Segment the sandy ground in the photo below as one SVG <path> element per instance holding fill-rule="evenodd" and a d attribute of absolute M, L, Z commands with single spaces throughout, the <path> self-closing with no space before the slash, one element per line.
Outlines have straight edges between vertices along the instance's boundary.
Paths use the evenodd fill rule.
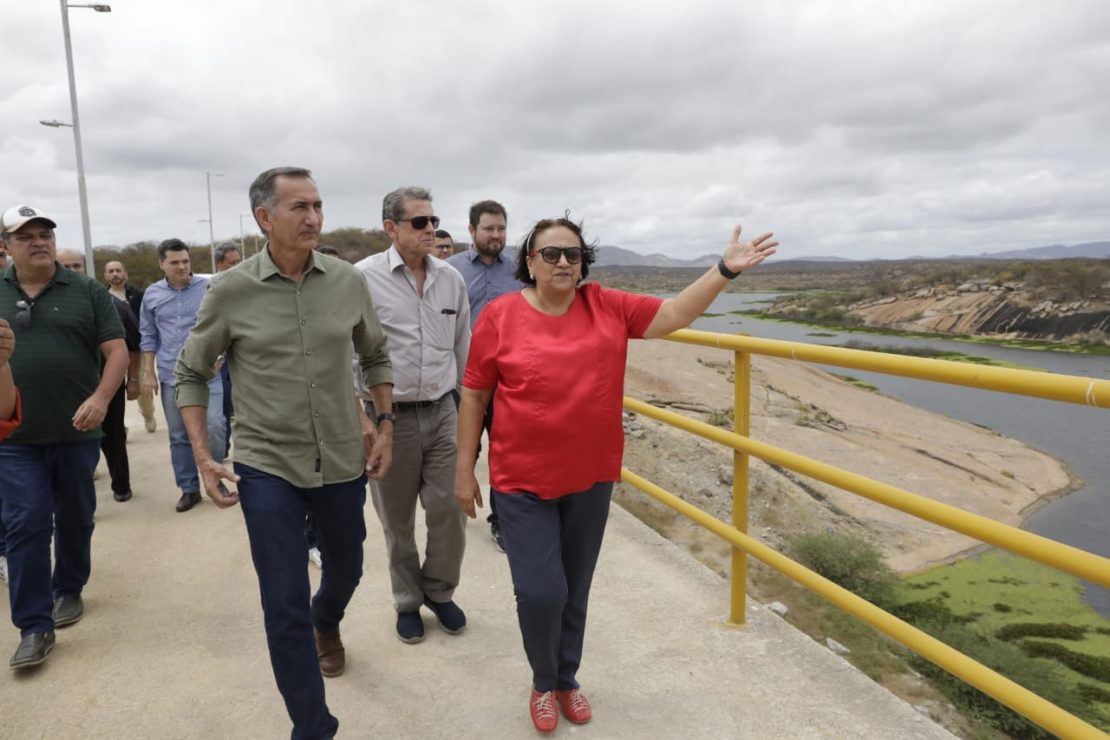
<path fill-rule="evenodd" d="M 1072 483 L 1068 472 L 1057 460 L 1022 443 L 989 430 L 944 417 L 856 387 L 807 364 L 755 356 L 753 362 L 751 437 L 1007 524 L 1020 525 L 1026 516 L 1050 497 L 1068 491 Z M 893 568 L 906 573 L 951 558 L 979 544 L 974 540 L 828 485 L 773 468 L 752 457 L 751 532 L 777 547 L 794 533 L 827 528 L 862 534 L 880 545 Z M 645 418 L 637 418 L 627 439 L 625 466 L 728 521 L 731 516 L 731 451 Z M 631 343 L 625 393 L 639 399 L 691 404 L 724 411 L 732 406 L 731 352 L 661 341 Z M 729 551 L 691 525 L 663 521 L 662 507 L 654 504 L 655 525 L 672 539 L 682 540 L 719 571 Z M 704 421 L 707 415 L 675 409 Z"/>

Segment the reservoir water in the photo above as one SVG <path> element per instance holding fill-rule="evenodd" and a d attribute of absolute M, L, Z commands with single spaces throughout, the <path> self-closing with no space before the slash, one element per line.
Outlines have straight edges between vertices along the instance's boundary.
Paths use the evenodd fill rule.
<path fill-rule="evenodd" d="M 851 375 L 878 387 L 882 393 L 918 407 L 995 430 L 1059 458 L 1083 484 L 1081 488 L 1046 505 L 1027 519 L 1024 529 L 1110 558 L 1110 410 L 835 367 L 823 366 L 831 372 Z M 725 315 L 698 319 L 692 328 L 723 333 L 743 333 L 758 337 L 839 346 L 851 340 L 872 346 L 927 347 L 989 357 L 1061 374 L 1110 380 L 1110 357 L 1001 347 L 987 344 L 845 332 L 728 314 L 735 310 L 758 309 L 776 294 L 722 294 L 707 311 Z M 1088 583 L 1084 599 L 1106 617 L 1110 619 L 1110 590 Z M 833 334 L 829 336 L 810 336 L 816 332 Z"/>

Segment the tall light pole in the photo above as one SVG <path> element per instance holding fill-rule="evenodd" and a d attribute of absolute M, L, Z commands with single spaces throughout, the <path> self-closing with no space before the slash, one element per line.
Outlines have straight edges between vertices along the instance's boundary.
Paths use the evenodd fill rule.
<path fill-rule="evenodd" d="M 245 248 L 245 240 L 243 222 L 243 218 L 251 214 L 239 214 L 240 236 L 240 250 L 244 259 L 246 258 L 247 254 Z"/>
<path fill-rule="evenodd" d="M 81 213 L 87 274 L 92 277 L 96 275 L 89 217 L 79 119 L 73 62 L 68 19 L 68 7 L 90 8 L 97 12 L 111 12 L 110 6 L 105 4 L 69 4 L 64 0 L 60 0 L 60 5 L 71 103 L 78 178 L 79 200 Z"/>
<path fill-rule="evenodd" d="M 222 177 L 224 173 L 215 173 L 206 171 L 206 178 L 208 205 L 208 220 L 210 232 L 210 250 L 212 274 L 215 274 L 216 270 L 214 248 L 214 231 L 212 217 L 211 177 Z"/>

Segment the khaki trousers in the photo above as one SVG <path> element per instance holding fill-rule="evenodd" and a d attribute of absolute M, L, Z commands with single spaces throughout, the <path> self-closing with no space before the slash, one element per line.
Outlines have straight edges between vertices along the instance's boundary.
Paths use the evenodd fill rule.
<path fill-rule="evenodd" d="M 426 597 L 436 602 L 450 601 L 458 584 L 465 547 L 465 515 L 454 500 L 454 478 L 456 458 L 456 409 L 451 396 L 447 395 L 437 403 L 422 407 L 397 407 L 394 433 L 392 465 L 388 474 L 379 481 L 371 481 L 371 499 L 384 531 L 395 608 L 400 612 L 417 611 Z M 427 536 L 422 563 L 415 537 L 415 517 L 417 501 L 424 508 Z"/>

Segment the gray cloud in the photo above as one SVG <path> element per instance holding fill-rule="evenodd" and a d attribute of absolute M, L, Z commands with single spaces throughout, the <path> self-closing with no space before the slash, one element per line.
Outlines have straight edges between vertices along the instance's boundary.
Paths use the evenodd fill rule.
<path fill-rule="evenodd" d="M 604 243 L 683 257 L 719 250 L 735 220 L 752 230 L 776 229 L 786 255 L 827 253 L 861 258 L 960 253 L 1108 239 L 1107 186 L 1110 164 L 1107 148 L 1110 17 L 1098 2 L 858 2 L 736 3 L 702 0 L 658 7 L 608 0 L 516 4 L 412 2 L 385 6 L 338 0 L 307 9 L 275 2 L 198 0 L 187 4 L 127 3 L 106 14 L 70 11 L 95 243 L 124 243 L 173 235 L 207 241 L 205 170 L 224 173 L 212 181 L 216 236 L 237 236 L 248 184 L 259 171 L 283 163 L 313 168 L 325 199 L 326 227 L 377 226 L 382 194 L 402 183 L 431 186 L 446 227 L 463 234 L 468 204 L 488 196 L 509 207 L 511 235 L 523 235 L 532 220 L 571 210 Z M 69 244 L 80 239 L 71 133 L 37 124 L 38 119 L 70 118 L 58 7 L 23 2 L 5 11 L 7 87 L 0 91 L 0 203 L 32 202 L 54 213 Z"/>

